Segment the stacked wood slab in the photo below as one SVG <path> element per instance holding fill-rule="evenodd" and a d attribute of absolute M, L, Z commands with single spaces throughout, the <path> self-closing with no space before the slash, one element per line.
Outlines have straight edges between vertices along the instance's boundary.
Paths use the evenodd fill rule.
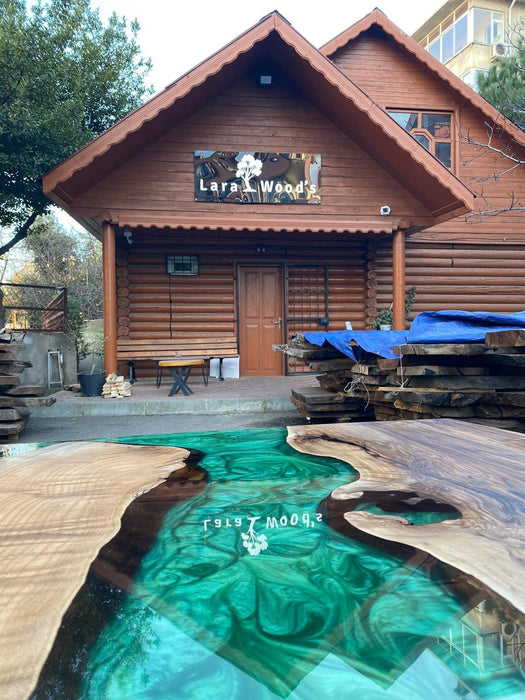
<path fill-rule="evenodd" d="M 525 432 L 525 330 L 486 333 L 484 342 L 443 344 L 437 343 L 401 345 L 393 349 L 402 357 L 398 360 L 389 360 L 365 353 L 357 364 L 335 349 L 317 348 L 330 354 L 330 358 L 317 358 L 315 346 L 309 346 L 300 336 L 286 347 L 285 352 L 292 351 L 296 357 L 302 353 L 311 371 L 324 372 L 318 379 L 322 390 L 311 396 L 303 395 L 302 400 L 293 391 L 292 402 L 304 416 L 319 418 L 322 413 L 345 420 L 344 413 L 341 409 L 347 398 L 359 401 L 349 413 L 349 420 L 356 420 L 360 404 L 362 412 L 361 420 L 370 419 L 370 411 L 376 420 L 405 420 L 437 418 L 455 418 L 497 427 Z M 330 396 L 333 408 L 329 410 Z M 315 410 L 320 403 L 322 410 Z"/>
<path fill-rule="evenodd" d="M 0 337 L 0 439 L 16 440 L 21 432 L 27 424 L 30 414 L 29 409 L 34 406 L 51 405 L 56 401 L 51 397 L 43 397 L 44 391 L 43 387 L 23 385 L 20 379 L 21 374 L 30 363 L 17 359 L 17 351 L 20 347 L 17 343 L 3 341 Z"/>
<path fill-rule="evenodd" d="M 441 418 L 456 418 L 492 426 L 521 431 L 525 430 L 525 331 L 503 331 L 485 334 L 485 343 L 440 344 L 413 344 L 399 346 L 393 349 L 402 356 L 395 371 L 390 374 L 385 385 L 377 388 L 373 396 L 373 401 L 376 419 L 381 420 Z"/>
<path fill-rule="evenodd" d="M 283 352 L 300 360 L 307 365 L 312 372 L 321 373 L 317 377 L 320 386 L 301 389 L 292 389 L 291 401 L 297 409 L 298 413 L 310 420 L 326 422 L 337 421 L 351 421 L 373 419 L 373 407 L 366 407 L 366 402 L 360 396 L 353 396 L 343 391 L 352 377 L 352 372 L 355 362 L 331 346 L 317 346 L 309 343 L 299 333 L 287 346 L 274 346 L 274 350 Z"/>

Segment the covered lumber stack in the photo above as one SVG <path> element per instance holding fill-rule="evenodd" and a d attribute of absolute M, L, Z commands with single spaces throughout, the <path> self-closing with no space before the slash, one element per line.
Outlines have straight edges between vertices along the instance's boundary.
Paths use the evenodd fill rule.
<path fill-rule="evenodd" d="M 348 384 L 352 379 L 352 368 L 356 365 L 355 361 L 344 355 L 334 347 L 327 345 L 319 346 L 311 344 L 299 333 L 286 346 L 274 346 L 274 350 L 283 352 L 288 355 L 300 360 L 313 372 L 320 373 L 317 377 L 320 386 L 300 389 L 292 389 L 291 402 L 297 409 L 298 413 L 310 420 L 319 420 L 324 422 L 337 421 L 351 421 L 373 419 L 373 408 L 366 405 L 366 401 L 359 396 L 354 396 L 344 391 Z"/>
<path fill-rule="evenodd" d="M 44 391 L 43 387 L 23 385 L 20 380 L 20 376 L 26 367 L 31 366 L 29 362 L 18 360 L 16 354 L 21 345 L 0 338 L 0 439 L 16 440 L 21 432 L 27 424 L 30 415 L 29 408 L 36 406 L 45 406 L 55 404 L 55 399 L 51 397 L 43 397 Z"/>
<path fill-rule="evenodd" d="M 368 385 L 368 395 L 373 404 L 377 420 L 445 418 L 455 418 L 513 430 L 525 431 L 525 330 L 489 332 L 485 336 L 485 343 L 431 344 L 410 344 L 394 347 L 395 351 L 402 355 L 397 367 L 387 376 L 384 384 L 373 389 Z M 351 396 L 364 396 L 362 388 L 354 387 L 351 392 Z"/>

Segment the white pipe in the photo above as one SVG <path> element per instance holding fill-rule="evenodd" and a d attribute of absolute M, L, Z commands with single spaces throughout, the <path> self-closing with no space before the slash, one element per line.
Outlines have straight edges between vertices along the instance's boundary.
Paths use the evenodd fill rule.
<path fill-rule="evenodd" d="M 511 39 L 512 23 L 512 10 L 515 4 L 516 0 L 512 0 L 512 1 L 509 8 L 508 15 L 508 39 L 509 43 L 512 43 Z"/>

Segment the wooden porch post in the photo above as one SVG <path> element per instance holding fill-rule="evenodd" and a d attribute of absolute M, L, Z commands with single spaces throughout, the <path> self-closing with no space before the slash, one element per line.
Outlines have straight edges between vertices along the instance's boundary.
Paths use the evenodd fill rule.
<path fill-rule="evenodd" d="M 396 230 L 393 235 L 392 247 L 393 261 L 393 330 L 405 330 L 405 232 L 402 230 Z"/>
<path fill-rule="evenodd" d="M 103 261 L 103 316 L 104 338 L 104 367 L 106 375 L 117 372 L 117 302 L 116 279 L 115 234 L 113 226 L 107 222 L 103 222 Z"/>

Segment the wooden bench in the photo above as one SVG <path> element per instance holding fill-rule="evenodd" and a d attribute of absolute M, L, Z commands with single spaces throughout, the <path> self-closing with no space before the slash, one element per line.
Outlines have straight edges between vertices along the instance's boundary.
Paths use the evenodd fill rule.
<path fill-rule="evenodd" d="M 210 359 L 219 359 L 219 380 L 223 381 L 222 371 L 224 358 L 235 358 L 239 357 L 236 338 L 232 336 L 215 338 L 153 339 L 119 339 L 117 350 L 117 360 L 128 362 L 130 383 L 135 381 L 135 362 L 140 361 L 150 361 L 156 364 L 156 376 L 158 384 L 160 379 L 159 369 L 159 361 L 172 359 L 205 360 L 207 364 L 208 376 Z"/>

